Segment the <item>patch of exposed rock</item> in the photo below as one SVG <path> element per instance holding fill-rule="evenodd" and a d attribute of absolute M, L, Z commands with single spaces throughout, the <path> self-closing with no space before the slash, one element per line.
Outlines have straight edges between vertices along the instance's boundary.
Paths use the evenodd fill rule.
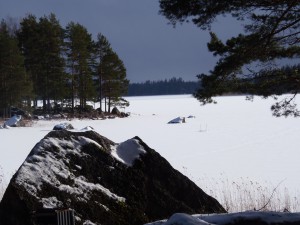
<path fill-rule="evenodd" d="M 213 198 L 206 194 L 190 180 L 172 167 L 168 162 L 155 151 L 147 146 L 140 138 L 135 137 L 122 143 L 117 144 L 93 131 L 79 132 L 73 132 L 65 130 L 49 132 L 32 150 L 22 165 L 11 180 L 0 205 L 0 217 L 1 225 L 32 225 L 32 212 L 44 208 L 69 208 L 74 209 L 76 217 L 76 224 L 82 224 L 86 221 L 90 221 L 96 224 L 111 225 L 123 224 L 140 225 L 148 222 L 170 217 L 173 213 L 180 212 L 192 214 L 197 213 L 215 213 L 224 212 L 222 206 Z"/>

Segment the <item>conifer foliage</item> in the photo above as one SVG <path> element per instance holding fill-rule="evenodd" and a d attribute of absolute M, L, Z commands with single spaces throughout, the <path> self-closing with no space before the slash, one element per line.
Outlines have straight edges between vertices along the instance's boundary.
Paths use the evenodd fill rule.
<path fill-rule="evenodd" d="M 90 66 L 92 58 L 92 41 L 91 34 L 89 34 L 85 27 L 77 23 L 77 24 L 72 22 L 67 25 L 66 30 L 66 46 L 67 54 L 68 70 L 71 72 L 67 75 L 71 84 L 71 90 L 72 108 L 74 111 L 74 99 L 77 98 L 79 99 L 79 106 L 80 110 L 85 109 L 87 104 L 87 100 L 92 100 L 95 95 L 95 90 L 93 84 L 92 74 L 92 70 Z"/>
<path fill-rule="evenodd" d="M 33 101 L 33 106 L 37 108 L 37 101 L 42 99 L 44 112 L 49 112 L 60 103 L 68 102 L 68 106 L 74 112 L 74 108 L 84 111 L 87 107 L 87 101 L 98 101 L 107 100 L 108 110 L 110 110 L 112 100 L 116 101 L 121 98 L 121 95 L 125 94 L 128 86 L 128 81 L 126 78 L 126 68 L 116 52 L 114 52 L 105 36 L 99 33 L 95 42 L 92 36 L 84 26 L 78 23 L 70 22 L 64 29 L 54 14 L 37 18 L 33 15 L 29 15 L 22 19 L 19 24 L 11 24 L 7 21 L 3 20 L 0 27 L 0 116 L 5 117 L 10 116 L 10 108 L 14 106 L 20 106 L 25 103 L 30 106 Z"/>
<path fill-rule="evenodd" d="M 37 98 L 43 100 L 43 108 L 45 111 L 49 111 L 50 104 L 50 100 L 61 100 L 64 96 L 64 60 L 62 56 L 63 36 L 63 30 L 54 14 L 50 14 L 49 17 L 44 16 L 37 20 L 32 14 L 22 20 L 21 27 L 18 33 L 21 49 L 25 58 L 25 65 L 27 73 L 31 75 L 35 97 L 35 106 Z"/>
<path fill-rule="evenodd" d="M 293 93 L 295 95 L 300 91 L 300 85 L 299 72 L 296 70 L 289 74 L 283 73 L 281 68 L 285 61 L 290 63 L 291 59 L 299 58 L 300 48 L 300 2 L 297 0 L 277 0 L 273 1 L 259 0 L 252 0 L 244 1 L 230 0 L 226 1 L 220 0 L 216 1 L 210 0 L 160 0 L 160 12 L 173 24 L 191 21 L 197 26 L 204 30 L 210 30 L 211 40 L 208 44 L 208 49 L 216 56 L 218 56 L 218 61 L 214 69 L 208 74 L 202 74 L 197 76 L 202 80 L 202 86 L 195 96 L 204 104 L 214 102 L 211 97 L 231 92 L 238 92 L 247 93 L 253 95 L 261 95 L 265 97 L 275 94 Z M 211 25 L 222 15 L 227 15 L 240 21 L 244 28 L 244 32 L 223 42 L 211 29 Z M 287 107 L 292 101 L 293 97 L 271 108 L 277 110 L 276 116 L 300 115 L 298 111 L 295 107 Z M 285 88 L 280 88 L 274 92 L 276 85 L 285 86 Z"/>
<path fill-rule="evenodd" d="M 104 56 L 102 62 L 101 61 L 101 66 L 103 69 L 103 79 L 102 77 L 103 83 L 103 93 L 108 106 L 108 112 L 112 111 L 111 110 L 111 107 L 114 102 L 117 102 L 121 99 L 119 98 L 125 94 L 126 94 L 129 82 L 126 78 L 126 69 L 122 61 L 115 52 L 111 51 L 109 53 Z"/>
<path fill-rule="evenodd" d="M 0 113 L 3 117 L 7 117 L 11 116 L 10 110 L 11 106 L 21 106 L 24 104 L 23 100 L 25 100 L 30 96 L 31 92 L 31 83 L 25 71 L 24 64 L 24 58 L 21 53 L 18 47 L 18 43 L 17 39 L 15 35 L 9 32 L 9 25 L 3 20 L 0 25 L 0 109 Z"/>

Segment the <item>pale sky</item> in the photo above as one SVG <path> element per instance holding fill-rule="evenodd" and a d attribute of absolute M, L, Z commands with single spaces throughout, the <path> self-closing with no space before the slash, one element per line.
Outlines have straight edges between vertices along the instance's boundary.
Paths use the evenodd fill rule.
<path fill-rule="evenodd" d="M 181 77 L 185 80 L 190 81 L 197 81 L 196 75 L 213 69 L 216 60 L 213 56 L 207 49 L 207 43 L 209 39 L 208 31 L 203 31 L 192 24 L 177 25 L 175 29 L 162 15 L 159 15 L 159 0 L 0 0 L 0 18 L 4 19 L 8 17 L 18 18 L 22 18 L 29 14 L 34 14 L 37 18 L 54 13 L 63 27 L 71 21 L 81 23 L 95 37 L 99 32 L 106 36 L 112 46 L 124 63 L 127 70 L 127 78 L 132 82 L 142 82 L 148 80 L 157 80 L 168 79 L 174 77 Z M 223 35 L 233 28 L 216 23 L 216 29 Z"/>

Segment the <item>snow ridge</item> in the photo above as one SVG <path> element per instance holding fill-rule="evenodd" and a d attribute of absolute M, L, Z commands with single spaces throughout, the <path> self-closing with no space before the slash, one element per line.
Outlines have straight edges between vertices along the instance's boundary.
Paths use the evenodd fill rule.
<path fill-rule="evenodd" d="M 135 160 L 140 158 L 140 155 L 146 153 L 145 149 L 139 144 L 138 140 L 134 139 L 130 139 L 126 141 L 111 147 L 112 151 L 111 154 L 114 158 L 128 166 L 132 166 Z"/>

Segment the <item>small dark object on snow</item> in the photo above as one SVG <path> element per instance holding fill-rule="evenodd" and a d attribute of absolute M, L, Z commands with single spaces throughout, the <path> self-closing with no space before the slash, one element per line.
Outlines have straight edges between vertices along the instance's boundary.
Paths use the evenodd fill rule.
<path fill-rule="evenodd" d="M 117 107 L 114 107 L 111 112 L 111 114 L 119 116 L 121 115 L 121 113 L 118 109 Z"/>

